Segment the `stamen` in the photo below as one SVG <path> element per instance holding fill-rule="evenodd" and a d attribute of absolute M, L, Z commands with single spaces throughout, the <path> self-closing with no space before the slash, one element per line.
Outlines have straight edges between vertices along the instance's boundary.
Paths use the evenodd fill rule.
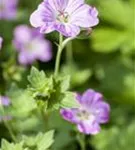
<path fill-rule="evenodd" d="M 67 12 L 60 12 L 59 10 L 59 13 L 57 17 L 57 20 L 64 23 L 67 23 L 69 19 L 69 16 Z"/>

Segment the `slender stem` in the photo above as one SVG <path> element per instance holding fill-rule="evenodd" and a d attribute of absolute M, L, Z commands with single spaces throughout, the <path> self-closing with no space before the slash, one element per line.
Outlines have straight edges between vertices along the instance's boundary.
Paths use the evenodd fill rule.
<path fill-rule="evenodd" d="M 5 120 L 4 123 L 10 134 L 10 135 L 14 142 L 16 142 L 17 141 L 16 137 L 13 132 L 11 128 Z"/>
<path fill-rule="evenodd" d="M 85 150 L 85 143 L 80 141 L 80 144 L 81 150 Z"/>
<path fill-rule="evenodd" d="M 71 41 L 67 44 L 66 49 L 66 59 L 68 65 L 69 63 L 69 65 L 73 62 L 73 58 L 72 47 L 72 41 Z"/>
<path fill-rule="evenodd" d="M 43 122 L 43 124 L 45 131 L 47 131 L 49 127 L 48 122 L 49 119 L 47 114 L 44 113 L 43 108 L 42 110 L 39 106 L 37 113 L 38 111 L 39 116 Z"/>
<path fill-rule="evenodd" d="M 62 45 L 63 41 L 63 37 L 62 34 L 59 34 L 59 43 L 58 50 L 56 58 L 55 67 L 55 73 L 54 71 L 55 76 L 57 76 L 59 72 L 60 64 L 61 54 L 64 47 Z"/>
<path fill-rule="evenodd" d="M 85 141 L 85 135 L 81 134 L 78 134 L 77 136 L 77 140 L 78 140 L 81 150 L 86 150 Z"/>
<path fill-rule="evenodd" d="M 14 142 L 18 141 L 17 140 L 16 137 L 13 132 L 11 127 L 10 126 L 7 122 L 7 121 L 3 119 L 4 124 L 5 126 L 8 130 L 10 135 Z M 5 114 L 3 105 L 1 105 L 1 109 L 3 113 L 4 114 Z"/>

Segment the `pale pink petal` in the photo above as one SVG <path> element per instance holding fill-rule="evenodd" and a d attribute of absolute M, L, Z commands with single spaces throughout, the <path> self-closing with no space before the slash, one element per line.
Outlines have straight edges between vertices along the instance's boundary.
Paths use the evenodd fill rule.
<path fill-rule="evenodd" d="M 80 32 L 80 28 L 75 25 L 69 24 L 57 24 L 56 26 L 56 30 L 62 34 L 67 37 L 73 37 L 77 36 Z"/>
<path fill-rule="evenodd" d="M 96 110 L 94 110 L 97 122 L 102 123 L 107 123 L 109 120 L 110 107 L 109 104 L 108 104 L 104 102 L 100 102 L 96 104 L 94 109 Z"/>
<path fill-rule="evenodd" d="M 83 93 L 81 100 L 79 101 L 85 106 L 90 107 L 94 106 L 97 102 L 101 101 L 103 98 L 102 94 L 99 93 L 94 91 L 95 90 L 89 89 L 88 90 L 87 89 L 85 93 L 84 91 L 84 95 Z"/>
<path fill-rule="evenodd" d="M 38 28 L 36 27 L 40 27 L 45 24 L 44 23 L 44 22 L 42 17 L 41 16 L 42 11 L 44 11 L 44 7 L 43 3 L 39 5 L 38 9 L 31 14 L 30 18 L 30 22 L 32 26 Z"/>
<path fill-rule="evenodd" d="M 94 135 L 99 133 L 101 129 L 100 128 L 99 124 L 98 124 L 95 122 L 90 122 L 89 120 L 87 121 L 82 122 L 77 125 L 79 131 L 86 134 L 90 134 Z"/>
<path fill-rule="evenodd" d="M 78 123 L 79 121 L 79 120 L 76 115 L 77 115 L 77 111 L 78 113 L 77 109 L 61 109 L 60 112 L 64 119 L 73 123 Z"/>
<path fill-rule="evenodd" d="M 77 10 L 79 6 L 80 7 L 83 3 L 84 5 L 84 0 L 68 0 L 68 4 L 65 10 L 65 12 L 68 12 L 70 16 L 71 15 L 75 12 L 76 8 Z"/>

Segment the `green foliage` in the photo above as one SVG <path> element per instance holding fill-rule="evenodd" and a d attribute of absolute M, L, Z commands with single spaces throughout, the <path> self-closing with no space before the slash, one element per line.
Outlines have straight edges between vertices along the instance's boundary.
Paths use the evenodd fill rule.
<path fill-rule="evenodd" d="M 104 52 L 106 53 L 115 51 L 119 49 L 124 53 L 132 54 L 134 52 L 135 48 L 135 41 L 134 36 L 135 32 L 133 24 L 134 16 L 134 10 L 133 3 L 129 3 L 128 1 L 116 0 L 108 0 L 110 1 L 105 0 L 101 1 L 100 0 L 98 1 L 99 9 L 99 13 L 101 18 L 101 22 L 106 22 L 105 26 L 104 23 L 98 30 L 97 28 L 93 34 L 93 39 L 92 44 L 95 51 L 100 52 Z M 107 24 L 108 22 L 108 26 Z"/>
<path fill-rule="evenodd" d="M 29 77 L 28 75 L 28 79 L 30 83 L 32 88 L 35 89 L 42 88 L 44 86 L 44 82 L 46 82 L 46 76 L 44 72 L 43 71 L 39 72 L 36 68 L 32 67 L 31 72 Z"/>
<path fill-rule="evenodd" d="M 30 85 L 28 86 L 28 90 L 32 93 L 32 97 L 38 102 L 36 103 L 43 107 L 43 109 L 47 109 L 51 110 L 60 108 L 61 107 L 77 107 L 78 104 L 76 102 L 74 93 L 68 91 L 70 83 L 70 77 L 68 76 L 56 77 L 52 76 L 48 77 L 45 75 L 43 71 L 39 72 L 36 68 L 32 68 L 31 70 L 31 74 L 28 77 L 28 81 L 29 79 Z"/>
<path fill-rule="evenodd" d="M 60 116 L 59 111 L 55 111 L 50 115 L 49 120 L 49 126 L 50 128 L 54 128 L 56 131 L 55 141 L 52 147 L 53 150 L 66 150 L 70 149 L 66 147 L 69 145 L 73 145 L 72 144 L 75 140 L 75 136 L 73 136 L 72 131 L 73 133 L 72 129 L 73 131 L 73 125 L 68 122 L 67 122 Z M 73 150 L 75 150 L 74 148 Z"/>
<path fill-rule="evenodd" d="M 15 65 L 14 62 L 15 64 L 15 59 L 14 58 L 10 58 L 9 60 L 3 63 L 2 62 L 3 72 L 3 76 L 6 81 L 10 81 L 8 80 L 12 81 L 16 81 L 19 82 L 23 79 L 22 78 L 21 74 L 24 74 L 25 70 L 22 66 Z"/>
<path fill-rule="evenodd" d="M 119 58 L 120 59 L 115 59 L 111 61 L 106 64 L 100 65 L 96 68 L 96 74 L 97 78 L 99 78 L 101 85 L 100 83 L 99 88 L 107 93 L 107 97 L 112 97 L 110 98 L 116 100 L 120 103 L 124 103 L 123 102 L 130 104 L 134 104 L 135 100 L 134 85 L 134 78 L 135 74 L 133 70 L 134 70 L 134 66 L 132 65 L 130 66 L 126 61 Z"/>
<path fill-rule="evenodd" d="M 48 133 L 42 134 L 44 133 L 40 133 L 35 137 L 36 136 L 31 137 L 23 136 L 23 138 L 21 142 L 19 143 L 13 144 L 15 143 L 10 143 L 3 139 L 2 142 L 1 150 L 48 150 L 48 147 L 49 149 L 52 144 L 53 144 L 54 140 L 53 135 L 54 137 L 54 132 L 53 130 L 51 131 L 46 132 Z"/>
<path fill-rule="evenodd" d="M 26 145 L 26 146 L 31 148 L 31 149 L 33 148 L 34 150 L 34 148 L 38 150 L 48 150 L 49 147 L 53 144 L 54 140 L 54 131 L 52 130 L 50 131 L 48 131 L 48 132 L 44 134 L 42 133 L 38 133 L 38 135 L 36 137 L 34 136 L 31 137 L 23 136 L 24 145 Z"/>
<path fill-rule="evenodd" d="M 20 132 L 31 130 L 36 127 L 39 123 L 39 118 L 36 117 L 36 113 L 35 113 L 37 109 L 37 105 L 34 99 L 33 99 L 28 91 L 23 89 L 18 88 L 16 85 L 12 85 L 12 86 L 7 92 L 7 96 L 8 96 L 10 100 L 10 104 L 9 106 L 4 108 L 4 111 L 5 115 L 11 116 L 11 119 L 9 123 L 12 128 L 18 132 L 22 133 Z"/>
<path fill-rule="evenodd" d="M 50 131 L 45 134 L 43 136 L 42 134 L 38 137 L 41 137 L 38 139 L 40 139 L 37 144 L 38 149 L 41 150 L 45 150 L 49 148 L 53 143 L 54 141 L 53 137 L 54 131 Z"/>
<path fill-rule="evenodd" d="M 10 115 L 14 117 L 27 117 L 30 113 L 31 112 L 35 109 L 37 108 L 37 106 L 34 100 L 31 96 L 28 91 L 21 89 L 20 89 L 14 85 L 13 85 L 7 93 L 7 94 L 9 97 L 11 101 L 11 105 L 12 104 L 10 108 L 9 106 L 10 111 Z"/>
<path fill-rule="evenodd" d="M 111 29 L 107 27 L 105 28 L 97 29 L 93 35 L 93 41 L 94 39 L 93 46 L 95 50 L 95 51 L 102 52 L 109 52 L 117 50 L 122 45 L 124 44 L 125 40 L 127 37 L 126 33 L 124 36 L 123 31 L 118 31 L 115 29 Z"/>
<path fill-rule="evenodd" d="M 3 139 L 2 141 L 2 145 L 1 150 L 29 150 L 27 149 L 23 149 L 23 142 L 15 144 L 14 143 L 10 143 Z"/>
<path fill-rule="evenodd" d="M 62 69 L 62 74 L 67 75 L 65 74 L 70 74 L 71 78 L 71 87 L 75 87 L 83 84 L 90 78 L 92 73 L 91 70 L 87 69 L 82 70 L 77 66 L 73 63 L 69 65 L 64 65 Z"/>
<path fill-rule="evenodd" d="M 133 122 L 128 126 L 120 127 L 114 126 L 109 129 L 104 130 L 98 135 L 97 135 L 94 137 L 92 143 L 94 147 L 98 150 L 133 150 L 135 146 L 134 140 L 135 138 L 135 134 L 134 136 L 135 130 L 135 122 Z"/>

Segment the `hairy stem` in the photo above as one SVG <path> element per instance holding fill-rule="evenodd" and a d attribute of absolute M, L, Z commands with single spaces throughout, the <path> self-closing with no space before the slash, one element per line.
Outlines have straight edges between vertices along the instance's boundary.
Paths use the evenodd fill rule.
<path fill-rule="evenodd" d="M 54 71 L 55 76 L 57 76 L 59 72 L 60 64 L 61 57 L 62 51 L 64 47 L 62 45 L 63 41 L 63 37 L 60 33 L 59 35 L 59 43 L 58 50 L 56 58 L 55 67 L 55 73 Z"/>
<path fill-rule="evenodd" d="M 8 130 L 11 137 L 14 142 L 16 142 L 17 141 L 16 136 L 15 136 L 13 131 L 9 124 L 8 124 L 6 120 L 3 119 L 4 124 L 5 126 Z M 3 113 L 4 115 L 5 113 L 4 108 L 2 104 L 1 107 L 1 109 Z"/>
<path fill-rule="evenodd" d="M 70 41 L 76 38 L 74 37 L 70 37 L 66 39 L 63 41 L 63 37 L 62 34 L 59 34 L 59 43 L 58 50 L 56 58 L 55 66 L 55 70 L 54 75 L 57 76 L 59 72 L 60 64 L 61 57 L 62 51 L 64 48 L 68 43 Z M 72 55 L 72 49 L 70 44 L 70 50 L 68 51 L 71 51 L 69 55 Z M 73 56 L 68 56 L 71 57 Z"/>
<path fill-rule="evenodd" d="M 85 141 L 85 135 L 79 133 L 77 136 L 77 139 L 80 146 L 81 150 L 86 150 Z"/>
<path fill-rule="evenodd" d="M 66 49 L 66 60 L 68 65 L 69 65 L 73 62 L 73 58 L 72 47 L 72 41 L 71 41 L 67 44 Z"/>

